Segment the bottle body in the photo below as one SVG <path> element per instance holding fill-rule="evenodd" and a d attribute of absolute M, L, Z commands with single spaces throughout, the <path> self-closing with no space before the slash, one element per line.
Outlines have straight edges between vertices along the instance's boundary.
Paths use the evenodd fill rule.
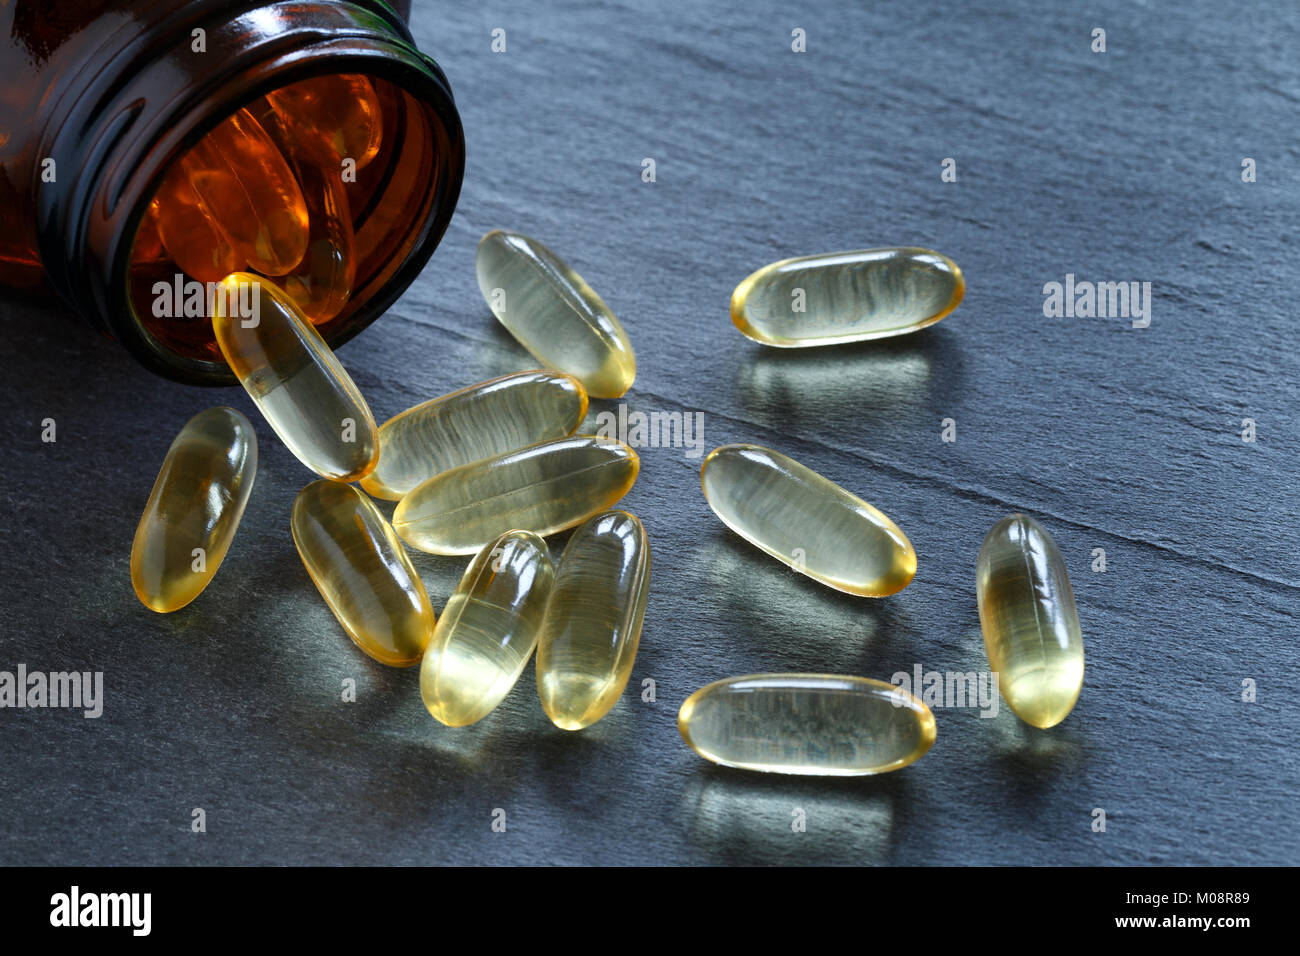
<path fill-rule="evenodd" d="M 325 0 L 274 4 L 205 0 L 179 5 L 136 0 L 113 5 L 85 0 L 51 6 L 17 0 L 0 9 L 0 69 L 10 78 L 0 95 L 0 285 L 26 290 L 47 286 L 154 371 L 185 382 L 227 384 L 234 381 L 212 337 L 209 315 L 176 307 L 209 277 L 158 240 L 158 210 L 180 208 L 165 190 L 187 162 L 209 177 L 213 161 L 247 159 L 241 148 L 212 149 L 239 116 L 271 127 L 273 104 L 289 122 L 271 130 L 285 152 L 312 156 L 316 208 L 347 209 L 346 229 L 316 230 L 310 236 L 346 234 L 348 294 L 316 328 L 335 347 L 372 322 L 418 274 L 446 229 L 458 197 L 464 166 L 463 132 L 447 81 L 435 63 L 417 50 L 399 13 L 378 0 Z M 323 122 L 308 100 L 293 100 L 283 91 L 325 89 L 317 101 L 343 109 L 354 98 L 331 95 L 340 78 L 360 78 L 377 125 L 363 149 L 349 136 L 320 137 L 357 156 L 306 150 L 313 123 Z M 213 201 L 208 208 L 234 232 L 248 231 L 249 208 Z M 312 260 L 308 254 L 296 271 L 272 280 L 293 286 Z M 170 222 L 194 225 L 201 217 L 177 215 Z M 231 260 L 218 252 L 213 259 L 218 270 Z M 321 200 L 321 176 L 332 190 Z"/>

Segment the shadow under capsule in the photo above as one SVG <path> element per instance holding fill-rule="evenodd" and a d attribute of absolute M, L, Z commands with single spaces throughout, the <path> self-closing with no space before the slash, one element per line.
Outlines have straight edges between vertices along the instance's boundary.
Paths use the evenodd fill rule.
<path fill-rule="evenodd" d="M 908 783 L 899 773 L 867 777 L 808 777 L 754 772 L 703 764 L 688 783 L 681 797 L 682 813 L 689 826 L 692 844 L 704 850 L 710 862 L 723 863 L 872 865 L 890 862 L 896 805 L 907 799 Z"/>
<path fill-rule="evenodd" d="M 406 827 L 415 819 L 429 824 L 452 823 L 459 819 L 452 809 L 463 788 L 475 781 L 491 781 L 491 806 L 510 807 L 513 799 L 535 771 L 531 763 L 535 731 L 504 705 L 470 727 L 448 728 L 436 720 L 424 708 L 417 689 L 412 698 L 404 698 L 412 709 L 387 725 L 381 734 L 371 728 L 354 744 L 380 754 L 372 763 L 389 768 L 368 782 L 373 791 L 371 810 Z M 451 803 L 442 798 L 449 794 Z"/>
<path fill-rule="evenodd" d="M 1003 699 L 997 717 L 984 722 L 992 725 L 990 732 L 995 735 L 993 768 L 1003 775 L 1003 784 L 1012 792 L 1027 794 L 1049 791 L 1057 785 L 1064 774 L 1076 775 L 1079 764 L 1087 759 L 1086 747 L 1067 725 L 1070 719 L 1046 730 L 1033 727 L 1018 718 Z"/>
<path fill-rule="evenodd" d="M 240 529 L 242 534 L 209 586 L 191 605 L 163 618 L 168 632 L 220 636 L 224 665 L 230 658 L 241 662 L 240 674 L 254 673 L 261 688 L 290 703 L 285 720 L 309 745 L 328 724 L 332 738 L 343 736 L 361 743 L 370 729 L 399 719 L 413 700 L 418 707 L 418 667 L 392 667 L 374 660 L 359 648 L 330 609 L 303 566 L 287 530 Z M 244 522 L 259 520 L 256 515 L 245 515 Z"/>
<path fill-rule="evenodd" d="M 553 728 L 542 712 L 533 683 L 530 678 L 531 660 L 528 668 L 508 694 L 493 711 L 475 723 L 461 727 L 447 727 L 428 713 L 417 687 L 413 700 L 419 710 L 421 731 L 418 742 L 421 749 L 433 751 L 457 761 L 465 770 L 482 771 L 485 761 L 514 768 L 522 767 L 527 756 L 537 749 L 538 736 Z M 513 777 L 515 770 L 507 771 Z"/>
<path fill-rule="evenodd" d="M 796 349 L 771 348 L 746 340 L 747 353 L 735 363 L 736 391 L 745 410 L 762 423 L 773 426 L 812 425 L 829 421 L 858 421 L 864 416 L 896 416 L 901 409 L 934 407 L 939 399 L 961 389 L 964 368 L 956 335 L 939 325 L 902 336 L 864 342 Z"/>
<path fill-rule="evenodd" d="M 1009 781 L 1013 781 L 1018 788 L 1033 789 L 1041 783 L 1045 785 L 1059 778 L 1063 768 L 1085 758 L 1086 750 L 1084 743 L 1072 726 L 1069 716 L 1060 724 L 1044 730 L 1030 725 L 1016 715 L 998 688 L 996 716 L 980 721 L 989 726 L 984 730 L 993 736 L 992 750 L 996 766 L 1006 771 Z M 969 670 L 990 668 L 981 630 L 978 626 L 964 629 L 959 666 Z"/>
<path fill-rule="evenodd" d="M 487 344 L 491 346 L 494 364 L 506 366 L 506 370 L 494 373 L 494 375 L 506 374 L 510 371 L 523 370 L 543 367 L 539 362 L 502 323 L 489 309 L 482 311 L 480 321 L 487 327 Z"/>
<path fill-rule="evenodd" d="M 867 598 L 843 593 L 802 575 L 720 525 L 702 534 L 690 554 L 691 576 L 707 585 L 700 592 L 712 596 L 727 634 L 739 634 L 746 644 L 741 651 L 756 672 L 854 673 L 884 681 L 898 669 L 897 662 L 915 660 L 919 639 L 904 592 L 885 598 Z"/>
<path fill-rule="evenodd" d="M 461 579 L 475 556 L 471 555 L 437 555 L 420 550 L 403 541 L 403 546 L 428 594 L 436 616 L 440 619 L 448 601 L 454 593 Z"/>

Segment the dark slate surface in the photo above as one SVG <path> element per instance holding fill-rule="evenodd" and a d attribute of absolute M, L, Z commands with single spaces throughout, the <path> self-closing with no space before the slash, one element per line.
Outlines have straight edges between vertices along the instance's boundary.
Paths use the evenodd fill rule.
<path fill-rule="evenodd" d="M 0 385 L 8 446 L 3 465 L 3 646 L 0 668 L 104 670 L 107 702 L 101 720 L 58 711 L 0 711 L 0 863 L 1291 863 L 1297 856 L 1297 587 L 1295 286 L 1297 50 L 1300 14 L 1292 4 L 1105 3 L 1077 12 L 1034 3 L 832 5 L 793 14 L 779 5 L 499 4 L 489 9 L 416 1 L 414 32 L 448 72 L 463 111 L 470 156 L 460 210 L 430 267 L 387 316 L 340 353 L 380 418 L 459 386 L 534 364 L 494 323 L 473 280 L 476 239 L 495 226 L 533 233 L 569 259 L 622 317 L 639 352 L 631 409 L 704 411 L 706 445 L 752 440 L 780 448 L 875 503 L 903 526 L 920 552 L 916 582 L 887 601 L 852 600 L 804 580 L 733 537 L 710 513 L 682 449 L 643 449 L 643 474 L 625 503 L 646 522 L 655 549 L 652 597 L 632 686 L 657 681 L 655 704 L 630 691 L 604 722 L 576 736 L 551 727 L 537 703 L 531 671 L 494 715 L 470 730 L 448 731 L 424 713 L 414 670 L 386 670 L 355 651 L 313 590 L 287 532 L 292 497 L 311 477 L 262 425 L 262 470 L 235 545 L 211 588 L 185 612 L 160 618 L 135 602 L 127 561 L 134 526 L 171 436 L 195 411 L 223 401 L 255 414 L 242 391 L 185 388 L 149 376 L 116 347 L 54 308 L 6 302 Z M 888 777 L 847 782 L 770 778 L 715 768 L 691 754 L 674 729 L 677 705 L 706 681 L 753 671 L 810 670 L 872 675 L 985 667 L 973 589 L 975 556 L 986 529 L 1017 509 L 1039 517 L 1059 542 L 1076 587 L 1089 664 L 1082 699 L 1066 723 L 1046 734 L 969 708 L 938 710 L 939 741 L 921 763 Z M 731 288 L 755 267 L 788 255 L 894 244 L 933 246 L 960 262 L 969 282 L 965 304 L 936 328 L 893 342 L 795 354 L 765 350 L 736 333 L 726 312 Z M 1153 323 L 1044 317 L 1042 287 L 1065 277 L 1152 282 Z M 463 562 L 416 555 L 440 608 Z M 958 183 L 940 182 L 942 158 L 958 159 Z M 58 443 L 38 441 L 44 417 L 58 420 Z M 1258 183 L 1241 182 L 1242 157 L 1258 160 Z M 208 833 L 190 833 L 192 808 L 206 809 Z M 492 28 L 507 30 L 507 53 L 489 52 Z M 808 53 L 790 52 L 792 28 L 807 30 Z M 1090 52 L 1092 28 L 1107 29 L 1107 53 Z M 640 181 L 643 158 L 657 160 L 657 184 Z M 343 679 L 357 680 L 358 702 L 340 702 Z M 1242 418 L 1258 422 L 1258 442 L 1241 441 Z M 1108 571 L 1090 571 L 1092 549 L 1105 548 Z M 957 442 L 939 441 L 946 417 L 957 420 Z M 1258 702 L 1241 702 L 1245 678 L 1258 682 Z M 506 810 L 507 832 L 491 832 L 493 809 Z M 791 832 L 793 809 L 806 811 L 807 832 Z M 1097 807 L 1107 811 L 1106 833 L 1090 828 Z"/>

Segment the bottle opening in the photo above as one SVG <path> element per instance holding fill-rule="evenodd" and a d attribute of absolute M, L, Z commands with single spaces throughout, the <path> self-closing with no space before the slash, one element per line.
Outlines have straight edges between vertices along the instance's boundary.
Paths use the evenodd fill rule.
<path fill-rule="evenodd" d="M 226 365 L 213 335 L 210 305 L 212 291 L 229 272 L 249 272 L 263 277 L 289 295 L 329 343 L 343 342 L 370 320 L 364 304 L 389 282 L 427 237 L 440 191 L 440 158 L 449 152 L 449 134 L 432 108 L 384 77 L 359 73 L 336 73 L 310 77 L 273 89 L 227 116 L 167 167 L 142 211 L 128 261 L 127 299 L 132 321 L 157 349 L 193 362 Z"/>

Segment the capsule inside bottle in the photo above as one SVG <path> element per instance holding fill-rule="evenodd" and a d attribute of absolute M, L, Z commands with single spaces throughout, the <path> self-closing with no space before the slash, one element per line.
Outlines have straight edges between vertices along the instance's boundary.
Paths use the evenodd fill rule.
<path fill-rule="evenodd" d="M 239 258 L 251 268 L 269 276 L 283 275 L 298 265 L 306 251 L 308 238 L 307 210 L 300 187 L 287 162 L 270 137 L 248 110 L 243 108 L 218 125 L 181 160 L 181 168 L 203 200 L 205 208 L 232 243 Z"/>
<path fill-rule="evenodd" d="M 348 301 L 355 279 L 356 259 L 351 217 L 343 184 L 334 170 L 324 171 L 312 164 L 303 162 L 295 165 L 308 214 L 308 237 L 305 251 L 299 262 L 284 276 L 284 289 L 313 324 L 319 325 L 337 316 Z"/>
<path fill-rule="evenodd" d="M 231 241 L 197 189 L 184 165 L 178 164 L 160 187 L 158 195 L 151 205 L 148 220 L 157 233 L 163 249 L 185 273 L 204 283 L 219 281 L 230 273 L 246 268 L 246 262 L 237 253 Z M 155 261 L 152 246 L 142 247 L 138 237 L 135 255 Z M 203 175 L 220 178 L 224 173 L 212 172 Z"/>
<path fill-rule="evenodd" d="M 378 155 L 383 135 L 383 112 L 374 87 L 367 77 L 357 74 L 319 76 L 275 90 L 267 95 L 267 99 L 293 140 L 322 163 L 331 161 L 336 164 L 346 159 L 354 160 L 357 169 L 365 167 Z"/>

